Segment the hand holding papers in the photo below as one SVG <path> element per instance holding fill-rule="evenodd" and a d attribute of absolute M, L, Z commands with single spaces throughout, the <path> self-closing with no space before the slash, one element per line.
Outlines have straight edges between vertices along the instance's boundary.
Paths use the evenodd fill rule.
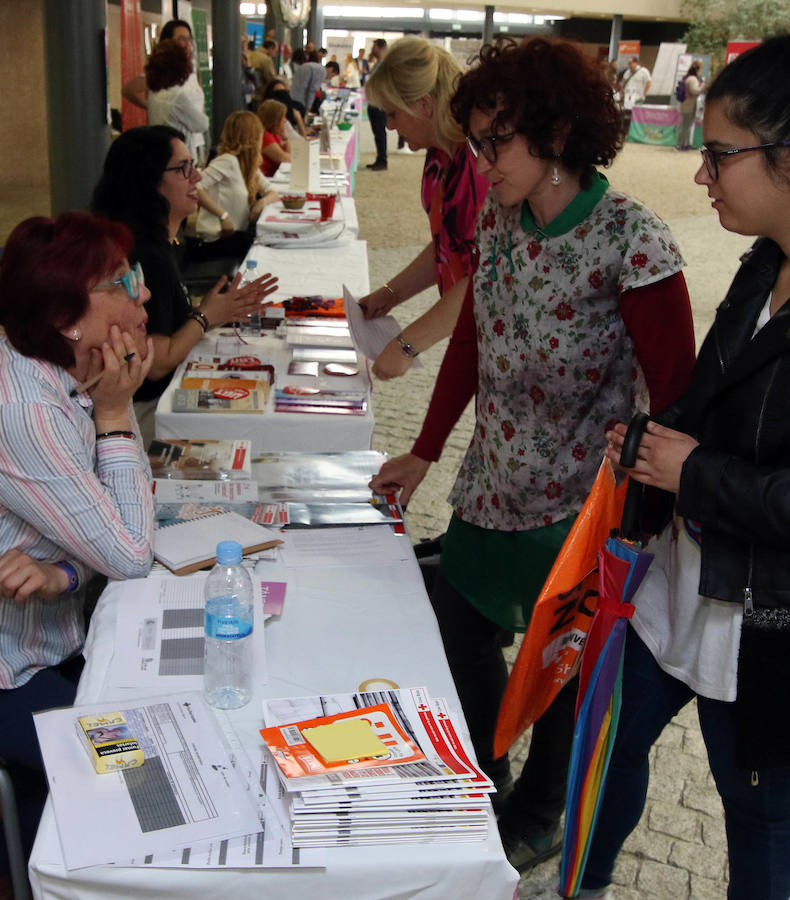
<path fill-rule="evenodd" d="M 366 320 L 357 301 L 344 284 L 343 291 L 345 308 L 352 339 L 357 350 L 370 360 L 374 362 L 384 349 L 401 331 L 401 327 L 392 315 Z M 412 368 L 422 368 L 422 362 L 418 359 L 413 359 Z"/>

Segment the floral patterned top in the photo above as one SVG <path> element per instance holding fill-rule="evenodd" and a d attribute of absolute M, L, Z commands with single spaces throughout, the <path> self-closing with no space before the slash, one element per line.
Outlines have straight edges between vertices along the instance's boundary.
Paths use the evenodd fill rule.
<path fill-rule="evenodd" d="M 451 159 L 444 151 L 432 147 L 427 152 L 423 173 L 421 194 L 423 206 L 429 218 L 433 240 L 439 295 L 473 271 L 476 256 L 475 243 L 475 225 L 488 189 L 488 180 L 475 172 L 475 160 L 465 142 Z"/>
<path fill-rule="evenodd" d="M 554 221 L 538 229 L 528 206 L 503 208 L 491 195 L 481 211 L 476 235 L 481 258 L 474 279 L 474 305 L 479 359 L 476 428 L 449 499 L 461 520 L 491 530 L 527 530 L 551 524 L 579 512 L 601 460 L 604 431 L 618 421 L 628 421 L 636 409 L 649 406 L 645 381 L 619 310 L 620 293 L 666 278 L 683 267 L 683 260 L 666 225 L 639 202 L 610 189 L 605 177 L 599 174 L 590 190 L 581 191 Z"/>

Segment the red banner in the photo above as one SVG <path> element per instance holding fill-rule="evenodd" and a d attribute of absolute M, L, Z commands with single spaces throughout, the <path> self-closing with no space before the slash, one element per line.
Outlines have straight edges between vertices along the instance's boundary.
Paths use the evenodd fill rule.
<path fill-rule="evenodd" d="M 747 50 L 757 46 L 762 42 L 759 41 L 730 41 L 727 46 L 726 59 L 726 64 L 728 64 L 734 60 L 739 55 Z"/>
<path fill-rule="evenodd" d="M 143 41 L 143 28 L 141 14 L 140 0 L 121 0 L 121 85 L 142 74 L 144 64 Z M 122 102 L 122 113 L 123 130 L 146 124 L 147 120 L 146 110 L 136 106 L 124 98 Z"/>

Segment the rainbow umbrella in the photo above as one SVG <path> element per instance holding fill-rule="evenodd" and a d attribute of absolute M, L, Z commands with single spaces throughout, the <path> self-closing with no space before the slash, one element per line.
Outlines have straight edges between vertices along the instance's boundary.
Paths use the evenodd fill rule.
<path fill-rule="evenodd" d="M 582 653 L 575 728 L 568 779 L 560 887 L 564 897 L 572 898 L 578 895 L 604 791 L 607 772 L 617 728 L 621 706 L 622 672 L 627 619 L 633 615 L 632 600 L 652 561 L 653 555 L 642 550 L 636 539 L 638 533 L 643 487 L 630 479 L 624 506 L 619 537 L 610 537 L 598 555 L 599 601 Z M 648 422 L 647 414 L 637 413 L 630 423 L 621 453 L 621 462 L 626 468 L 634 465 L 641 436 Z"/>
<path fill-rule="evenodd" d="M 575 728 L 568 779 L 560 887 L 564 897 L 577 897 L 598 815 L 620 712 L 623 656 L 627 620 L 633 612 L 631 601 L 653 558 L 652 554 L 640 550 L 636 544 L 617 538 L 610 538 L 598 555 L 600 600 L 583 650 Z"/>

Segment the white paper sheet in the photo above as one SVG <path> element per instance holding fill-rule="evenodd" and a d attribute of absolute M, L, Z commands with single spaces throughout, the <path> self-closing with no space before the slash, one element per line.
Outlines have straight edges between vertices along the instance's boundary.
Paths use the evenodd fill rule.
<path fill-rule="evenodd" d="M 343 286 L 347 283 L 352 293 L 361 296 L 366 295 L 369 286 L 367 252 L 367 243 L 353 239 L 336 252 L 327 252 L 326 248 L 307 249 L 303 248 L 281 249 L 255 244 L 250 248 L 247 259 L 255 259 L 258 263 L 257 270 L 262 273 L 270 272 L 279 278 L 278 290 L 267 298 L 273 302 L 279 302 L 297 296 L 317 295 L 330 298 L 343 296 Z"/>
<path fill-rule="evenodd" d="M 251 794 L 257 798 L 261 829 L 255 833 L 228 839 L 199 842 L 189 847 L 133 858 L 119 865 L 138 867 L 179 868 L 271 868 L 324 867 L 326 863 L 326 851 L 322 849 L 301 850 L 293 848 L 290 839 L 287 809 L 283 801 L 283 793 L 276 773 L 269 770 L 276 768 L 262 743 L 256 748 L 257 764 L 250 761 L 226 713 L 214 711 L 215 718 L 230 747 L 239 776 L 248 784 Z"/>
<path fill-rule="evenodd" d="M 395 534 L 391 528 L 376 526 L 361 526 L 340 528 L 298 529 L 289 530 L 287 544 L 282 548 L 282 558 L 287 566 L 303 568 L 353 566 L 371 566 L 388 565 L 407 559 L 412 551 L 407 536 Z"/>
<path fill-rule="evenodd" d="M 401 332 L 401 327 L 393 316 L 389 315 L 372 319 L 365 319 L 363 311 L 357 300 L 344 284 L 343 288 L 344 306 L 353 342 L 357 350 L 370 360 L 375 361 L 387 344 Z M 418 359 L 413 359 L 412 368 L 422 368 L 424 364 Z"/>
<path fill-rule="evenodd" d="M 160 577 L 122 582 L 119 586 L 126 602 L 119 603 L 115 638 L 117 646 L 124 646 L 124 652 L 117 655 L 108 676 L 109 685 L 113 687 L 133 687 L 145 692 L 169 692 L 175 690 L 203 690 L 204 624 L 204 588 L 206 573 L 200 572 L 189 576 L 164 575 Z M 255 678 L 258 683 L 266 683 L 264 616 L 260 577 L 252 577 L 255 597 L 253 638 Z"/>
<path fill-rule="evenodd" d="M 94 704 L 37 713 L 34 719 L 45 762 L 66 869 L 74 869 L 172 849 L 191 842 L 254 833 L 260 829 L 256 800 L 237 773 L 226 743 L 222 740 L 210 710 L 199 693 L 184 693 L 151 699 Z M 97 775 L 79 738 L 75 725 L 80 716 L 121 710 L 147 758 L 142 767 L 124 772 Z"/>

